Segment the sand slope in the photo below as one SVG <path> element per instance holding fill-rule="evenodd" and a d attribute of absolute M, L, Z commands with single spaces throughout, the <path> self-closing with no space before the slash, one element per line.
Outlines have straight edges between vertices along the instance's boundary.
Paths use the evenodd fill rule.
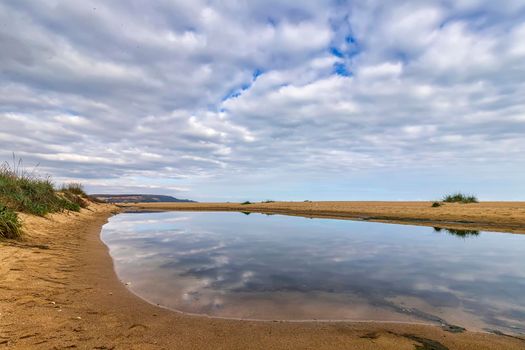
<path fill-rule="evenodd" d="M 0 348 L 27 349 L 60 349 L 67 348 L 90 349 L 412 349 L 419 345 L 423 349 L 525 349 L 525 341 L 504 336 L 469 332 L 453 334 L 432 326 L 362 323 L 307 323 L 253 322 L 211 319 L 205 317 L 189 316 L 162 309 L 147 303 L 130 293 L 116 277 L 107 249 L 99 239 L 100 229 L 115 208 L 108 205 L 92 205 L 89 210 L 65 215 L 53 215 L 46 218 L 23 216 L 26 238 L 24 242 L 0 242 Z"/>

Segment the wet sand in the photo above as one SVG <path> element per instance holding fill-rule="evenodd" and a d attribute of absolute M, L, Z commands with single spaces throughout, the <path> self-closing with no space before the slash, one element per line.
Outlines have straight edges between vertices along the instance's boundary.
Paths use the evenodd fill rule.
<path fill-rule="evenodd" d="M 26 236 L 23 242 L 6 241 L 0 242 L 0 348 L 27 349 L 55 349 L 70 348 L 93 349 L 438 349 L 525 349 L 525 340 L 507 336 L 472 332 L 452 333 L 435 326 L 385 323 L 331 323 L 311 322 L 305 323 L 244 321 L 217 319 L 181 314 L 154 306 L 133 295 L 122 282 L 117 279 L 107 248 L 100 240 L 100 229 L 116 208 L 109 205 L 93 205 L 80 213 L 57 214 L 44 218 L 22 215 Z"/>
<path fill-rule="evenodd" d="M 493 231 L 502 232 L 525 233 L 525 202 L 486 202 L 466 204 L 446 203 L 436 208 L 431 207 L 432 202 L 345 202 L 328 201 L 324 202 L 288 202 L 256 203 L 243 205 L 238 203 L 140 203 L 120 204 L 119 206 L 130 209 L 196 211 L 234 211 L 267 213 L 304 216 L 309 217 L 346 219 L 438 227 L 443 228 Z"/>

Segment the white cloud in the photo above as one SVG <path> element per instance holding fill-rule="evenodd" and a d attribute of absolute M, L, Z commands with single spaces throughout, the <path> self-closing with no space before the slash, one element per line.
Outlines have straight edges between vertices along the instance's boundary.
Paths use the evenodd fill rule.
<path fill-rule="evenodd" d="M 519 1 L 492 2 L 488 1 L 404 1 L 388 2 L 371 0 L 357 3 L 305 1 L 298 4 L 278 1 L 223 2 L 183 1 L 126 4 L 114 1 L 74 3 L 64 1 L 16 2 L 0 4 L 0 20 L 8 25 L 0 26 L 0 79 L 0 156 L 7 159 L 13 150 L 29 163 L 40 163 L 43 170 L 61 178 L 77 178 L 96 188 L 118 188 L 113 179 L 137 179 L 133 186 L 183 188 L 199 187 L 196 196 L 205 196 L 200 180 L 231 178 L 234 182 L 273 171 L 288 177 L 299 173 L 307 184 L 321 169 L 335 179 L 352 171 L 392 168 L 413 172 L 414 168 L 442 164 L 489 168 L 491 163 L 512 162 L 513 171 L 524 170 L 525 94 L 525 6 Z"/>

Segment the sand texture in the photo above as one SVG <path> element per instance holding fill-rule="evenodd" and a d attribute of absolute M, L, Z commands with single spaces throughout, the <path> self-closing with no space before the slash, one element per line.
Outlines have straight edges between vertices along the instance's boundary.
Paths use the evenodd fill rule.
<path fill-rule="evenodd" d="M 4 241 L 0 243 L 0 348 L 19 349 L 262 349 L 439 349 L 525 349 L 525 341 L 508 336 L 472 332 L 452 333 L 435 326 L 379 323 L 326 323 L 254 322 L 216 319 L 181 314 L 154 306 L 133 295 L 122 282 L 117 279 L 107 248 L 99 239 L 101 227 L 116 208 L 109 205 L 93 205 L 79 213 L 57 214 L 42 218 L 23 215 L 25 234 L 24 242 Z M 524 206 L 517 204 L 521 214 Z"/>

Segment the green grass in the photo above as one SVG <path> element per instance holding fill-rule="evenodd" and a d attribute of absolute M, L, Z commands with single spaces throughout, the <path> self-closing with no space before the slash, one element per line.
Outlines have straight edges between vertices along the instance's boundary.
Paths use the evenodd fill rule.
<path fill-rule="evenodd" d="M 0 205 L 0 238 L 5 239 L 15 239 L 20 238 L 21 234 L 21 224 L 16 212 L 4 206 Z"/>
<path fill-rule="evenodd" d="M 0 203 L 14 211 L 19 211 L 41 216 L 54 212 L 69 210 L 78 211 L 80 206 L 74 194 L 66 191 L 62 192 L 56 191 L 50 178 L 42 178 L 30 173 L 13 168 L 6 163 L 0 169 Z"/>
<path fill-rule="evenodd" d="M 239 204 L 243 205 L 246 205 L 253 204 L 249 201 L 246 201 Z"/>
<path fill-rule="evenodd" d="M 65 184 L 61 187 L 60 191 L 69 193 L 86 198 L 88 197 L 88 196 L 84 189 L 82 184 L 80 183 L 72 182 L 70 183 Z"/>
<path fill-rule="evenodd" d="M 478 200 L 476 196 L 472 195 L 468 195 L 458 192 L 456 193 L 447 195 L 443 197 L 442 201 L 448 203 L 478 203 Z"/>
<path fill-rule="evenodd" d="M 63 185 L 58 193 L 59 196 L 63 196 L 67 200 L 72 203 L 74 207 L 78 206 L 80 208 L 85 208 L 88 206 L 88 202 L 85 200 L 90 198 L 89 197 L 83 188 L 82 184 L 78 183 L 70 183 Z M 68 209 L 71 210 L 76 210 L 74 209 Z"/>
<path fill-rule="evenodd" d="M 21 159 L 17 163 L 14 158 L 12 165 L 6 162 L 0 166 L 0 237 L 5 238 L 16 238 L 21 236 L 20 225 L 16 212 L 22 212 L 40 216 L 55 212 L 59 212 L 67 210 L 74 211 L 79 211 L 81 207 L 86 207 L 88 202 L 82 198 L 87 197 L 81 185 L 76 183 L 63 186 L 60 190 L 55 189 L 54 185 L 49 177 L 41 177 L 32 172 L 26 171 L 21 165 Z"/>

